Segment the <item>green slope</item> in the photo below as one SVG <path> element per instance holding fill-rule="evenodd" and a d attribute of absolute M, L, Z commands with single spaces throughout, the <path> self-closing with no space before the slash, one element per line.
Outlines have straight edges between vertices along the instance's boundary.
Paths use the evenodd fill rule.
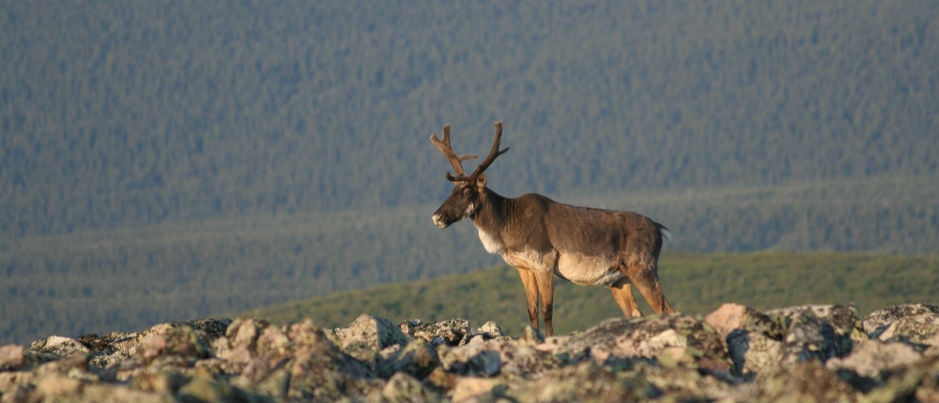
<path fill-rule="evenodd" d="M 734 302 L 760 309 L 806 304 L 856 303 L 863 313 L 898 304 L 918 302 L 939 303 L 939 257 L 907 257 L 830 253 L 801 254 L 776 252 L 739 254 L 709 254 L 665 253 L 661 260 L 660 274 L 666 295 L 679 311 L 694 314 L 706 314 L 725 302 Z M 277 323 L 285 323 L 311 317 L 320 326 L 333 327 L 345 326 L 363 312 L 396 320 L 466 318 L 474 327 L 492 319 L 511 334 L 517 334 L 527 323 L 523 291 L 514 269 L 500 266 L 436 279 L 381 286 L 247 311 L 239 315 L 264 318 Z M 621 316 L 620 311 L 607 291 L 600 287 L 582 287 L 557 280 L 554 320 L 556 332 L 563 333 L 586 328 L 606 318 Z M 639 303 L 646 315 L 652 312 L 644 300 Z"/>

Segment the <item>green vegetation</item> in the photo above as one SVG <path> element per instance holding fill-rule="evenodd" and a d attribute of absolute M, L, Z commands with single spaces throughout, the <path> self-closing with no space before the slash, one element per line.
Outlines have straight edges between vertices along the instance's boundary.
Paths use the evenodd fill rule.
<path fill-rule="evenodd" d="M 804 254 L 773 252 L 717 254 L 666 253 L 660 261 L 660 274 L 667 297 L 679 311 L 691 314 L 707 314 L 726 302 L 735 302 L 763 310 L 795 305 L 857 303 L 863 314 L 894 305 L 919 302 L 936 303 L 939 259 L 935 257 L 890 257 L 862 254 L 824 253 Z M 523 290 L 515 269 L 500 266 L 474 272 L 400 284 L 392 284 L 251 310 L 239 315 L 265 318 L 276 323 L 287 323 L 309 317 L 322 327 L 345 327 L 360 314 L 367 313 L 400 321 L 410 319 L 439 320 L 457 317 L 470 320 L 472 326 L 478 326 L 488 320 L 494 320 L 508 332 L 516 335 L 528 323 Z M 557 279 L 555 302 L 555 329 L 561 334 L 589 327 L 604 319 L 623 316 L 609 293 L 603 287 L 582 287 Z M 639 303 L 645 314 L 653 311 L 640 296 Z"/>
<path fill-rule="evenodd" d="M 457 152 L 482 153 L 490 146 L 493 120 L 506 120 L 505 144 L 513 149 L 488 170 L 492 188 L 508 197 L 537 191 L 564 202 L 638 211 L 666 224 L 675 235 L 666 252 L 830 251 L 935 257 L 939 243 L 939 156 L 936 152 L 939 102 L 939 3 L 932 1 L 723 2 L 714 4 L 651 1 L 556 4 L 486 1 L 455 5 L 432 2 L 294 2 L 272 3 L 251 0 L 235 3 L 95 2 L 3 2 L 0 9 L 0 206 L 0 345 L 53 334 L 76 335 L 244 310 L 383 284 L 433 278 L 499 264 L 498 257 L 485 254 L 468 223 L 441 232 L 431 225 L 429 215 L 451 187 L 442 177 L 448 163 L 427 142 L 428 135 L 451 122 Z"/>

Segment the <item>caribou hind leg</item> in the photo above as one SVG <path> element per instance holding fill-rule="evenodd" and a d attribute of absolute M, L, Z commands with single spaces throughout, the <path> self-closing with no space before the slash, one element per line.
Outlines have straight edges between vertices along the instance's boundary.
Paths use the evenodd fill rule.
<path fill-rule="evenodd" d="M 657 274 L 657 258 L 647 255 L 641 254 L 637 254 L 630 257 L 627 261 L 626 273 L 629 278 L 657 314 L 670 314 L 675 312 L 668 302 L 663 293 Z"/>

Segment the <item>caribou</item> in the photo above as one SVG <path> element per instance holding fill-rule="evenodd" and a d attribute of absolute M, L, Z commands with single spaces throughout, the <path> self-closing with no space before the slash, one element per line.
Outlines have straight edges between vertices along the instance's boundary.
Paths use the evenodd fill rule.
<path fill-rule="evenodd" d="M 516 198 L 506 198 L 488 188 L 484 172 L 496 158 L 508 151 L 508 147 L 500 149 L 503 123 L 499 120 L 495 125 L 495 139 L 488 156 L 467 176 L 461 163 L 478 155 L 457 155 L 451 147 L 449 123 L 443 127 L 443 139 L 431 134 L 430 141 L 449 161 L 455 173 L 446 172 L 446 178 L 455 185 L 452 193 L 432 215 L 436 227 L 444 228 L 467 217 L 471 219 L 487 252 L 500 255 L 505 262 L 517 270 L 525 290 L 528 316 L 532 327 L 539 330 L 539 307 L 547 335 L 553 335 L 554 276 L 585 286 L 606 286 L 626 317 L 641 317 L 641 312 L 632 293 L 631 285 L 635 286 L 658 315 L 675 312 L 664 296 L 658 277 L 658 260 L 664 239 L 671 237 L 665 226 L 637 213 L 575 206 L 557 202 L 539 194 L 526 194 Z"/>

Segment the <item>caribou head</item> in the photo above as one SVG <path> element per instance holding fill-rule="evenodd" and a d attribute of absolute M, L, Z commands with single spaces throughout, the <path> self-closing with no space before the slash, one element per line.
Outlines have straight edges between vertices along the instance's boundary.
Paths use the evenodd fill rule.
<path fill-rule="evenodd" d="M 436 226 L 444 229 L 453 223 L 468 217 L 473 219 L 485 196 L 486 180 L 484 172 L 498 156 L 508 151 L 509 147 L 499 150 L 502 133 L 502 121 L 495 122 L 495 139 L 491 151 L 487 157 L 470 175 L 466 175 L 462 166 L 462 161 L 477 158 L 477 155 L 456 155 L 452 148 L 450 141 L 450 128 L 449 123 L 443 127 L 443 139 L 438 139 L 435 134 L 431 135 L 430 140 L 447 158 L 455 171 L 455 175 L 447 172 L 445 177 L 455 185 L 453 192 L 435 212 L 432 218 Z"/>

